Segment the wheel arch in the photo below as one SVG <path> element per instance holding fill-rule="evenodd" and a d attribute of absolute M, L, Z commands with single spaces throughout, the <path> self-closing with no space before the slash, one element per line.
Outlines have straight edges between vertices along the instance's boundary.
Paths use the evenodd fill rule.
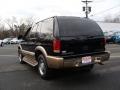
<path fill-rule="evenodd" d="M 37 59 L 40 54 L 44 55 L 45 59 L 47 57 L 47 53 L 45 49 L 41 46 L 37 46 L 35 49 L 35 55 L 36 61 Z"/>
<path fill-rule="evenodd" d="M 19 43 L 18 48 L 18 50 L 22 50 L 22 47 Z"/>

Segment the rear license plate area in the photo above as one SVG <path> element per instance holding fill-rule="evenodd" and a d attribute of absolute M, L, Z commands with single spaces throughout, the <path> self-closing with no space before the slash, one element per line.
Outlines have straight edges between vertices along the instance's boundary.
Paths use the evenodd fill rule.
<path fill-rule="evenodd" d="M 92 62 L 92 57 L 90 56 L 84 56 L 86 57 L 82 57 L 82 64 L 88 64 Z"/>

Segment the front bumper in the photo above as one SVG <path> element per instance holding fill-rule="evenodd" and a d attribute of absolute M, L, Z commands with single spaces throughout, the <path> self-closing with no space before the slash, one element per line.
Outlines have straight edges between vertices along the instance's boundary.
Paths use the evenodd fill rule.
<path fill-rule="evenodd" d="M 74 68 L 83 66 L 91 64 L 101 63 L 105 61 L 109 60 L 110 54 L 110 52 L 108 51 L 103 52 L 98 54 L 93 54 L 89 55 L 90 57 L 91 55 L 91 63 L 83 64 L 82 63 L 82 56 L 78 56 L 80 57 L 66 59 L 62 57 L 47 56 L 46 55 L 47 63 L 48 67 L 54 69 L 70 68 Z M 87 56 L 88 56 L 88 55 L 85 55 Z"/>

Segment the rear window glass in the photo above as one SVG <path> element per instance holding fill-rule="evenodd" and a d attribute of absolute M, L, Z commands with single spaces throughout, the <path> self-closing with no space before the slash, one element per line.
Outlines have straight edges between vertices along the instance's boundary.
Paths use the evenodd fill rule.
<path fill-rule="evenodd" d="M 84 35 L 97 36 L 103 36 L 103 33 L 101 29 L 98 25 L 98 24 L 91 20 L 83 18 L 77 17 L 58 17 L 59 32 L 60 36 L 80 36 Z"/>

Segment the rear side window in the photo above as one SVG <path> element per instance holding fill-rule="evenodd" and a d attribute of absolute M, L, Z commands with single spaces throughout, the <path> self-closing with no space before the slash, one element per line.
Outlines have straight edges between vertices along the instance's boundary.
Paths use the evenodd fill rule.
<path fill-rule="evenodd" d="M 96 22 L 93 21 L 88 19 L 77 17 L 58 17 L 57 20 L 58 18 L 59 32 L 60 36 L 75 36 L 73 37 L 78 36 L 76 37 L 81 36 L 103 36 L 103 33 L 101 29 Z"/>
<path fill-rule="evenodd" d="M 43 20 L 41 23 L 40 37 L 44 38 L 45 39 L 52 39 L 53 37 L 53 18 L 48 18 L 50 19 Z"/>

